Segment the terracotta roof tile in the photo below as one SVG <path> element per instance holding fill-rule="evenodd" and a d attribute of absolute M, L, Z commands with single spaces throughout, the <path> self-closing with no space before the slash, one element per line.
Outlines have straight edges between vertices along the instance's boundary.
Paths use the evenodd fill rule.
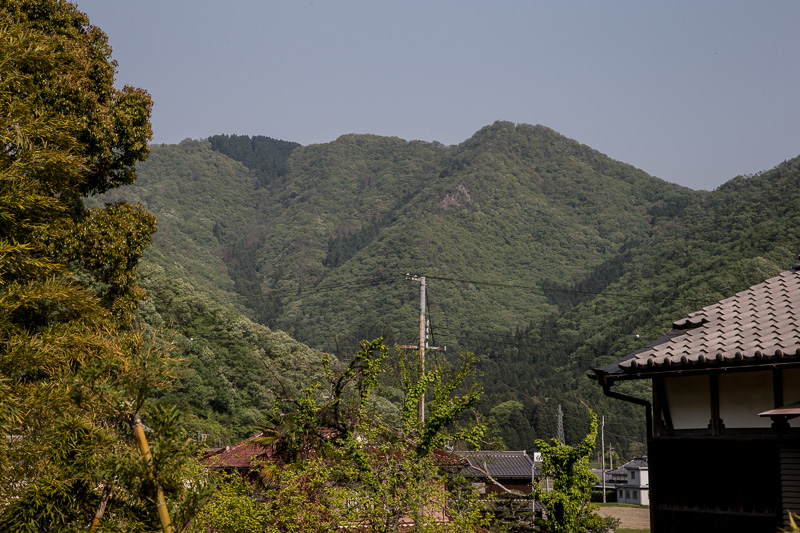
<path fill-rule="evenodd" d="M 263 436 L 263 433 L 258 433 L 241 442 L 234 446 L 229 446 L 202 457 L 200 463 L 211 468 L 229 468 L 244 469 L 256 466 L 259 462 L 263 462 L 269 460 L 273 453 L 271 448 L 256 444 L 252 441 Z"/>

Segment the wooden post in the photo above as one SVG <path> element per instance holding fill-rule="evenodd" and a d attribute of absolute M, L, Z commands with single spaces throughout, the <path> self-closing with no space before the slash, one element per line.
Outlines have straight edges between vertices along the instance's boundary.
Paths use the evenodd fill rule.
<path fill-rule="evenodd" d="M 711 415 L 710 424 L 709 424 L 712 436 L 719 436 L 721 432 L 720 408 L 719 391 L 719 377 L 716 373 L 709 376 L 710 386 L 710 399 Z"/>

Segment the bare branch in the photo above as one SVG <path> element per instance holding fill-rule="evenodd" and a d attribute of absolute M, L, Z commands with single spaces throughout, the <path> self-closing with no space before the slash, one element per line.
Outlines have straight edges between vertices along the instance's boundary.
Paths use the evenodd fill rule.
<path fill-rule="evenodd" d="M 519 491 L 505 487 L 503 484 L 498 481 L 489 473 L 487 464 L 484 458 L 483 464 L 483 468 L 475 464 L 470 460 L 468 459 L 471 468 L 475 469 L 482 474 L 491 481 L 491 483 L 498 487 L 505 492 L 512 495 L 528 499 L 529 495 Z"/>

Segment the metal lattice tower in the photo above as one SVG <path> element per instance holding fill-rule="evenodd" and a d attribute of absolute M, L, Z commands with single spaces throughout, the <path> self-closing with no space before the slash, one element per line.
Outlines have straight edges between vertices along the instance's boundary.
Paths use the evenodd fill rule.
<path fill-rule="evenodd" d="M 563 412 L 561 404 L 559 403 L 557 413 L 557 440 L 561 442 L 561 443 L 565 443 L 565 439 L 563 421 Z"/>

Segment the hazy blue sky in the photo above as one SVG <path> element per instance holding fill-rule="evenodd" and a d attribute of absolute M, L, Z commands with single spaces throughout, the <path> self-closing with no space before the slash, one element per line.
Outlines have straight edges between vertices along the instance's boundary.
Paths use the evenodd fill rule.
<path fill-rule="evenodd" d="M 543 125 L 660 178 L 693 187 L 710 189 L 735 176 L 765 170 L 800 154 L 800 4 L 797 0 L 743 1 L 636 1 L 598 0 L 508 1 L 250 0 L 76 0 L 80 8 L 108 34 L 119 64 L 118 83 L 145 87 L 153 97 L 154 143 L 171 143 L 223 133 L 262 135 L 306 144 L 328 142 L 345 133 L 368 133 L 457 144 L 496 119 Z"/>

